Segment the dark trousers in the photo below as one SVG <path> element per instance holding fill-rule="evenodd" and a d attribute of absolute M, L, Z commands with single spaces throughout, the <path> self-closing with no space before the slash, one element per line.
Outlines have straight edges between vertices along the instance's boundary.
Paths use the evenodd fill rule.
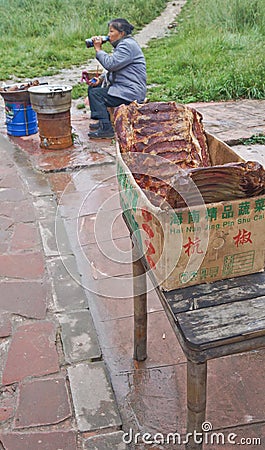
<path fill-rule="evenodd" d="M 130 102 L 120 98 L 112 96 L 108 94 L 108 87 L 96 87 L 88 86 L 88 95 L 90 106 L 91 114 L 91 118 L 99 120 L 103 123 L 110 123 L 110 117 L 109 113 L 107 109 L 109 107 L 116 107 L 122 104 L 128 105 Z"/>

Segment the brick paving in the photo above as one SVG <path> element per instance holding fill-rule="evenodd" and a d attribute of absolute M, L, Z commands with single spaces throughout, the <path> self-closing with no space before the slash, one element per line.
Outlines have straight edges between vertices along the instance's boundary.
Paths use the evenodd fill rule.
<path fill-rule="evenodd" d="M 40 172 L 33 164 L 36 160 L 32 156 L 31 143 L 38 142 L 38 135 L 19 139 L 7 138 L 4 131 L 0 137 L 0 231 L 1 241 L 0 264 L 0 418 L 0 448 L 7 450 L 53 450 L 57 449 L 68 450 L 90 448 L 90 434 L 102 430 L 103 438 L 99 441 L 104 446 L 109 434 L 111 442 L 120 431 L 122 424 L 117 404 L 102 353 L 85 291 L 82 286 L 81 277 L 63 219 L 58 211 L 57 201 L 60 197 L 60 190 L 54 191 L 50 188 L 58 183 L 49 183 L 49 176 Z M 71 210 L 75 211 L 75 197 L 69 203 Z M 53 166 L 57 170 L 58 156 Z M 62 151 L 59 158 L 65 159 Z M 92 211 L 98 211 L 96 205 Z"/>

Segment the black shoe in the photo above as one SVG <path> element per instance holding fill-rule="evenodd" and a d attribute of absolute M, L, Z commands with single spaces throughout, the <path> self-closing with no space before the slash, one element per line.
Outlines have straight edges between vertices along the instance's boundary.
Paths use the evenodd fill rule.
<path fill-rule="evenodd" d="M 98 122 L 92 123 L 89 125 L 89 129 L 92 130 L 98 130 L 99 128 L 99 120 Z"/>
<path fill-rule="evenodd" d="M 114 138 L 115 136 L 114 130 L 113 129 L 111 125 L 110 126 L 102 125 L 104 126 L 100 126 L 98 130 L 94 132 L 89 132 L 88 135 L 90 138 L 91 139 L 99 139 Z"/>

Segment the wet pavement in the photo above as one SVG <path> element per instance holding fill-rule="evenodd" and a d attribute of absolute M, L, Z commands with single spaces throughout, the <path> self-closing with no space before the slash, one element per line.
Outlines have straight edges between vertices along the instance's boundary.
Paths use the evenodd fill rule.
<path fill-rule="evenodd" d="M 154 291 L 148 284 L 148 358 L 144 363 L 133 362 L 133 317 L 131 247 L 129 236 L 121 216 L 116 175 L 115 141 L 90 141 L 87 136 L 89 117 L 88 109 L 78 109 L 78 102 L 73 102 L 71 121 L 74 145 L 66 150 L 49 150 L 41 148 L 38 134 L 22 137 L 7 136 L 5 121 L 4 102 L 0 97 L 0 381 L 0 450 L 66 450 L 183 449 L 183 445 L 161 443 L 161 433 L 185 433 L 186 413 L 186 360 Z M 245 438 L 249 449 L 263 448 L 265 428 L 264 373 L 265 349 L 209 361 L 207 420 L 215 430 L 237 434 L 237 442 Z M 265 145 L 238 145 L 240 139 L 265 132 L 265 101 L 243 101 L 193 104 L 203 115 L 206 130 L 230 144 L 244 158 L 265 163 Z M 164 14 L 135 36 L 142 47 L 151 39 L 162 37 L 186 1 L 169 2 Z M 72 68 L 43 81 L 53 84 L 77 84 L 83 69 L 93 68 L 96 63 L 93 59 L 88 66 Z M 148 444 L 140 443 L 144 433 L 149 433 L 156 442 L 152 446 L 147 435 Z M 211 450 L 220 448 L 216 445 L 204 445 Z M 262 438 L 261 445 L 255 444 L 255 438 Z M 226 442 L 224 450 L 235 448 Z"/>
<path fill-rule="evenodd" d="M 157 433 L 185 432 L 186 412 L 186 360 L 154 291 L 149 286 L 148 303 L 148 357 L 146 361 L 137 364 L 132 360 L 133 330 L 132 274 L 129 235 L 121 217 L 116 176 L 115 155 L 115 141 L 90 141 L 87 136 L 89 112 L 72 107 L 71 118 L 75 139 L 72 148 L 57 151 L 41 149 L 38 134 L 22 137 L 7 136 L 3 104 L 1 110 L 0 141 L 0 346 L 0 448 L 6 450 L 67 450 L 148 449 L 183 449 L 181 445 L 140 443 L 135 433 L 149 433 L 159 439 Z M 265 349 L 210 361 L 209 368 L 207 419 L 214 429 L 237 434 L 239 438 L 264 438 L 265 427 L 264 371 Z M 237 144 L 239 139 L 265 132 L 265 101 L 242 101 L 237 102 L 193 104 L 203 115 L 206 131 L 231 144 Z M 234 149 L 248 159 L 255 159 L 264 163 L 265 145 L 233 145 Z M 233 445 L 226 444 L 223 448 L 230 450 Z"/>

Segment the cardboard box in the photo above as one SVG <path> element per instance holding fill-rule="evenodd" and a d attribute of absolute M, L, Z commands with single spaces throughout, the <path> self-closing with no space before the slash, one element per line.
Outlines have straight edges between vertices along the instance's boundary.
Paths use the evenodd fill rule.
<path fill-rule="evenodd" d="M 131 172 L 124 161 L 117 142 L 117 173 L 121 206 L 128 222 L 135 235 L 139 247 L 143 253 L 154 276 L 160 286 L 167 291 L 196 284 L 207 283 L 222 279 L 240 276 L 264 270 L 265 229 L 265 196 L 254 197 L 226 202 L 212 203 L 172 210 L 167 211 L 153 205 L 137 184 Z M 243 161 L 230 147 L 210 134 L 206 133 L 212 165 Z"/>

